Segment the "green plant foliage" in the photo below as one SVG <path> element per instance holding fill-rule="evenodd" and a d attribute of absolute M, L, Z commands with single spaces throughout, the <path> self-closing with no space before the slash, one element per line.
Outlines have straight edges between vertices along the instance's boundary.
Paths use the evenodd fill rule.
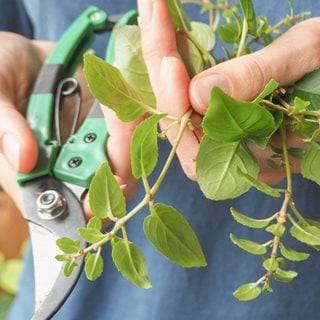
<path fill-rule="evenodd" d="M 291 248 L 287 247 L 282 244 L 280 248 L 280 251 L 283 256 L 284 257 L 289 260 L 294 261 L 303 261 L 309 258 L 310 254 L 309 253 L 299 252 Z"/>
<path fill-rule="evenodd" d="M 277 198 L 279 198 L 281 195 L 279 191 L 266 184 L 259 180 L 245 173 L 238 168 L 238 176 L 246 180 L 254 187 L 258 190 L 266 194 L 267 195 Z"/>
<path fill-rule="evenodd" d="M 254 219 L 236 211 L 234 208 L 231 208 L 230 210 L 232 215 L 237 222 L 245 226 L 258 229 L 267 227 L 270 223 L 275 217 L 276 216 L 271 216 L 270 218 L 264 219 Z"/>
<path fill-rule="evenodd" d="M 80 248 L 80 241 L 78 240 L 75 241 L 69 238 L 65 237 L 64 237 L 57 240 L 56 243 L 60 250 L 68 254 L 76 253 Z"/>
<path fill-rule="evenodd" d="M 320 185 L 320 149 L 319 145 L 320 131 L 320 68 L 305 76 L 290 88 L 283 88 L 272 78 L 253 101 L 239 101 L 217 87 L 212 88 L 208 109 L 202 121 L 203 136 L 198 134 L 200 145 L 196 160 L 197 181 L 202 192 L 208 199 L 217 200 L 233 199 L 241 196 L 252 187 L 280 202 L 277 212 L 266 212 L 263 207 L 251 216 L 264 218 L 257 219 L 230 208 L 231 215 L 243 227 L 255 228 L 269 239 L 262 244 L 250 239 L 241 239 L 231 234 L 230 239 L 237 246 L 251 254 L 262 256 L 262 274 L 258 280 L 241 285 L 233 294 L 240 302 L 256 299 L 262 292 L 272 292 L 271 281 L 290 282 L 298 275 L 295 270 L 285 270 L 285 261 L 302 261 L 308 259 L 310 253 L 300 252 L 286 246 L 284 234 L 320 251 L 320 222 L 305 218 L 298 208 L 294 200 L 291 157 L 300 160 L 302 176 Z M 131 157 L 132 175 L 137 179 L 141 179 L 145 194 L 135 207 L 127 211 L 123 192 L 114 178 L 110 167 L 106 162 L 98 169 L 89 189 L 90 206 L 95 215 L 84 228 L 79 228 L 79 234 L 89 244 L 84 248 L 80 248 L 80 242 L 65 238 L 58 239 L 57 244 L 63 253 L 55 258 L 65 264 L 64 273 L 69 276 L 76 266 L 77 257 L 85 256 L 85 272 L 90 281 L 98 278 L 103 270 L 103 261 L 100 254 L 103 246 L 111 242 L 113 261 L 122 276 L 141 288 L 151 288 L 145 257 L 139 248 L 129 240 L 124 225 L 146 206 L 150 207 L 150 214 L 144 219 L 143 228 L 146 236 L 158 251 L 174 263 L 183 267 L 206 267 L 206 260 L 199 241 L 192 228 L 180 212 L 171 205 L 156 203 L 156 195 L 167 174 L 186 129 L 194 130 L 191 120 L 192 108 L 179 117 L 169 114 L 160 114 L 155 108 L 156 104 L 142 52 L 140 31 L 138 26 L 124 26 L 116 29 L 115 61 L 114 66 L 89 53 L 84 56 L 84 73 L 90 89 L 96 99 L 114 111 L 121 121 L 128 122 L 139 119 L 131 141 Z M 209 67 L 229 59 L 250 53 L 258 47 L 265 47 L 290 26 L 305 17 L 306 13 L 295 13 L 291 0 L 289 4 L 290 13 L 273 25 L 266 16 L 256 16 L 252 0 L 241 0 L 233 2 L 222 0 L 210 1 L 204 4 L 200 1 L 193 2 L 201 7 L 199 11 L 208 13 L 209 20 L 207 24 L 189 20 L 181 0 L 166 0 L 176 32 L 178 51 L 191 78 Z M 262 152 L 271 150 L 271 154 L 265 163 L 276 170 L 283 169 L 286 175 L 286 186 L 282 189 L 274 188 L 261 181 L 259 173 L 264 167 L 247 148 L 247 142 L 255 144 Z M 158 176 L 153 177 L 159 154 L 158 139 L 163 138 L 172 127 L 179 128 L 178 134 Z M 301 141 L 308 144 L 307 149 L 291 147 L 288 143 L 291 130 L 301 137 Z M 216 57 L 214 51 L 219 44 L 226 57 Z M 107 230 L 103 230 L 101 219 L 109 218 L 111 223 Z M 161 119 L 166 119 L 166 127 L 158 126 Z"/>
<path fill-rule="evenodd" d="M 244 284 L 237 289 L 234 293 L 234 295 L 238 300 L 243 301 L 249 301 L 255 299 L 260 295 L 262 291 L 260 287 L 255 283 L 246 283 L 248 284 Z"/>
<path fill-rule="evenodd" d="M 247 240 L 238 238 L 235 235 L 231 234 L 230 233 L 230 238 L 233 243 L 238 246 L 242 249 L 252 254 L 259 255 L 264 255 L 267 251 L 266 247 L 263 245 L 258 244 L 252 241 Z"/>
<path fill-rule="evenodd" d="M 86 54 L 84 57 L 84 72 L 92 94 L 103 104 L 114 110 L 119 118 L 123 121 L 131 121 L 136 119 L 145 113 L 148 107 L 141 97 L 137 90 L 132 87 L 124 78 L 118 69 L 110 64 L 92 54 Z M 108 95 L 104 94 L 108 91 Z"/>
<path fill-rule="evenodd" d="M 306 151 L 302 159 L 301 168 L 301 172 L 303 176 L 304 177 L 311 180 L 317 182 L 315 183 L 320 184 L 320 173 L 319 169 L 320 153 L 320 145 L 319 145 L 315 142 L 313 143 L 309 143 Z"/>
<path fill-rule="evenodd" d="M 139 287 L 147 289 L 152 287 L 148 275 L 147 265 L 143 254 L 139 248 L 133 243 L 127 240 L 122 239 L 118 238 L 114 238 L 111 243 L 112 243 L 112 257 L 115 264 L 120 273 L 127 279 Z"/>
<path fill-rule="evenodd" d="M 99 219 L 108 218 L 114 220 L 124 215 L 126 206 L 124 197 L 123 193 L 113 175 L 110 167 L 108 162 L 104 162 L 98 169 L 90 185 L 89 194 L 89 199 L 90 207 L 96 217 L 101 218 Z"/>
<path fill-rule="evenodd" d="M 258 104 L 253 102 L 247 102 L 237 101 L 217 87 L 214 87 L 211 92 L 211 97 L 208 109 L 203 121 L 203 127 L 205 134 L 213 140 L 221 142 L 234 142 L 246 139 L 250 140 L 260 147 L 264 149 L 275 129 L 275 125 L 274 120 L 270 112 Z"/>
<path fill-rule="evenodd" d="M 165 116 L 163 115 L 153 115 L 145 120 L 137 126 L 134 133 L 132 137 L 131 148 L 131 163 L 133 176 L 136 178 L 146 177 L 150 175 L 154 169 L 156 165 L 158 158 L 158 146 L 157 142 L 158 134 L 158 130 L 157 128 L 159 120 Z"/>
<path fill-rule="evenodd" d="M 184 267 L 195 267 L 206 266 L 206 261 L 198 240 L 194 232 L 188 223 L 183 217 L 175 208 L 162 204 L 156 204 L 151 206 L 151 214 L 147 216 L 144 222 L 144 231 L 147 237 L 158 250 L 174 263 Z"/>
<path fill-rule="evenodd" d="M 100 254 L 101 253 L 88 253 L 85 259 L 86 259 L 85 264 L 85 272 L 88 279 L 92 281 L 96 280 L 102 274 L 104 265 L 103 260 Z"/>
<path fill-rule="evenodd" d="M 239 179 L 239 173 L 238 168 L 247 173 L 251 176 L 256 177 L 259 169 L 258 165 L 255 159 L 243 144 L 239 142 L 219 142 L 212 140 L 205 136 L 201 141 L 196 164 L 198 182 L 201 189 L 207 198 L 214 200 L 222 200 L 230 198 L 235 198 L 243 194 L 251 187 L 251 183 L 243 179 Z M 211 159 L 211 161 L 207 161 L 207 159 Z"/>
<path fill-rule="evenodd" d="M 251 0 L 240 0 L 240 5 L 242 9 L 243 13 L 248 25 L 248 31 L 251 35 L 255 35 L 256 31 L 256 17 L 254 8 L 253 4 Z"/>
<path fill-rule="evenodd" d="M 182 31 L 187 32 L 191 31 L 191 25 L 186 13 L 180 1 L 178 0 L 166 0 L 168 6 L 170 11 L 173 23 L 177 29 Z"/>
<path fill-rule="evenodd" d="M 293 97 L 297 97 L 301 99 L 306 103 L 309 103 L 311 109 L 318 110 L 320 109 L 320 69 L 317 69 L 303 77 L 302 79 L 295 84 L 294 89 Z"/>
<path fill-rule="evenodd" d="M 115 30 L 115 50 L 116 54 L 114 63 L 113 65 L 121 71 L 121 73 L 127 82 L 139 92 L 146 104 L 153 107 L 156 105 L 155 98 L 151 86 L 146 66 L 143 58 L 141 45 L 140 30 L 138 26 L 130 25 L 123 26 L 117 26 Z"/>

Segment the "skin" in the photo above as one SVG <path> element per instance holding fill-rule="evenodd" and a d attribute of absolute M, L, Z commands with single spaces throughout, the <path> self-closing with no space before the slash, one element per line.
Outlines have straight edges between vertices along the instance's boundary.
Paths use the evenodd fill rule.
<path fill-rule="evenodd" d="M 216 85 L 238 99 L 245 100 L 251 100 L 255 98 L 272 78 L 278 81 L 281 86 L 290 86 L 304 75 L 320 66 L 320 18 L 309 19 L 293 27 L 276 41 L 267 47 L 255 53 L 230 60 L 213 67 L 199 74 L 190 80 L 177 50 L 177 40 L 175 32 L 165 0 L 138 0 L 139 16 L 139 24 L 141 29 L 142 43 L 144 56 L 159 110 L 182 117 L 191 106 L 198 115 L 203 115 L 207 109 L 211 88 Z M 192 180 L 196 179 L 195 160 L 199 145 L 192 132 L 187 132 L 177 152 L 183 169 L 187 176 Z M 260 177 L 264 182 L 272 184 L 280 181 L 284 176 L 284 171 L 271 169 L 266 164 L 266 160 L 271 154 L 271 150 L 268 149 L 261 151 L 248 144 L 249 148 L 259 160 L 261 169 Z M 290 134 L 287 141 L 291 147 L 299 147 L 303 146 L 296 135 Z M 293 172 L 299 172 L 299 163 L 292 158 Z M 169 140 L 174 141 L 177 129 L 169 131 Z M 279 146 L 279 142 L 276 136 L 274 143 Z"/>
<path fill-rule="evenodd" d="M 199 122 L 208 104 L 210 90 L 214 86 L 219 86 L 236 98 L 244 100 L 252 100 L 272 77 L 283 86 L 291 85 L 305 74 L 320 66 L 320 18 L 310 19 L 295 26 L 269 46 L 255 53 L 230 60 L 203 72 L 192 79 L 190 79 L 177 51 L 176 36 L 165 0 L 138 0 L 139 18 L 144 56 L 157 101 L 157 109 L 176 116 L 182 116 L 191 106 L 195 112 L 194 119 Z M 1 169 L 0 183 L 10 194 L 21 209 L 21 192 L 15 181 L 16 172 L 28 172 L 33 168 L 37 160 L 38 151 L 36 142 L 24 117 L 25 107 L 34 80 L 44 59 L 54 45 L 50 43 L 30 41 L 20 36 L 8 33 L 0 33 L 1 46 L 0 51 L 0 162 Z M 117 119 L 112 111 L 103 108 L 110 133 L 106 150 L 115 175 L 120 176 L 126 187 L 124 191 L 128 199 L 135 194 L 136 184 L 130 173 L 130 138 L 137 122 L 124 124 Z M 195 160 L 199 145 L 198 141 L 191 131 L 187 131 L 177 151 L 184 172 L 190 179 L 195 180 Z M 278 182 L 283 176 L 283 172 L 268 168 L 264 163 L 270 154 L 270 150 L 261 151 L 249 146 L 260 161 L 261 169 L 260 176 L 265 182 L 272 183 Z M 174 127 L 168 131 L 169 141 L 174 141 L 178 129 Z M 300 146 L 295 135 L 289 135 L 289 146 Z M 85 99 L 90 106 L 91 98 L 84 86 Z M 299 164 L 294 162 L 294 171 L 299 172 Z M 90 208 L 85 204 L 85 211 L 90 215 Z M 161 126 L 165 127 L 168 123 L 164 121 Z"/>

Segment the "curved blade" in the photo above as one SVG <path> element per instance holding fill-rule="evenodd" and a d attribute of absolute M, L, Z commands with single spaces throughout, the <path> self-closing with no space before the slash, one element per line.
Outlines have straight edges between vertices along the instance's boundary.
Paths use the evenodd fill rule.
<path fill-rule="evenodd" d="M 29 224 L 34 261 L 35 285 L 35 313 L 32 319 L 50 319 L 57 311 L 68 297 L 76 283 L 82 270 L 83 262 L 82 258 L 77 259 L 78 266 L 73 272 L 71 276 L 66 277 L 63 272 L 63 264 L 56 261 L 55 256 L 59 251 L 56 245 L 56 240 L 61 237 L 69 237 L 72 239 L 78 239 L 77 228 L 85 226 L 86 222 L 81 205 L 76 196 L 62 183 L 51 177 L 44 177 L 25 183 L 23 188 L 24 206 L 24 215 Z M 38 213 L 37 200 L 39 195 L 48 190 L 52 190 L 63 196 L 66 202 L 66 208 L 63 214 L 51 220 L 44 220 Z M 80 239 L 82 248 L 86 243 Z"/>

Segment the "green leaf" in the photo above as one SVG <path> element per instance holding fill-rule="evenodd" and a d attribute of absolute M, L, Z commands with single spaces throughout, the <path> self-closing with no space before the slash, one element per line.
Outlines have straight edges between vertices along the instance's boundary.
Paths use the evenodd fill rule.
<path fill-rule="evenodd" d="M 265 281 L 263 284 L 262 288 L 262 292 L 266 291 L 271 292 L 273 292 L 273 290 L 270 285 L 270 281 Z"/>
<path fill-rule="evenodd" d="M 256 20 L 256 21 L 258 25 L 256 31 L 257 36 L 260 37 L 267 32 L 268 28 L 268 21 L 267 17 L 262 16 L 258 16 Z"/>
<path fill-rule="evenodd" d="M 70 256 L 68 255 L 57 255 L 56 254 L 55 259 L 60 262 L 68 261 L 70 260 Z"/>
<path fill-rule="evenodd" d="M 270 258 L 269 258 L 265 260 L 264 259 L 263 266 L 266 270 L 270 272 L 274 272 L 279 266 L 278 259 L 274 260 Z"/>
<path fill-rule="evenodd" d="M 77 267 L 77 263 L 74 261 L 71 260 L 67 261 L 64 267 L 64 275 L 67 277 L 71 275 L 75 267 Z"/>
<path fill-rule="evenodd" d="M 320 160 L 320 147 L 317 143 L 313 142 L 315 143 L 309 143 L 305 153 L 302 159 L 301 166 L 301 172 L 303 177 L 311 180 L 315 182 L 319 185 L 320 185 L 320 172 L 319 168 Z"/>
<path fill-rule="evenodd" d="M 241 33 L 238 23 L 234 22 L 229 22 L 227 23 L 219 26 L 218 29 L 219 35 L 222 40 L 228 43 L 234 43 L 238 41 L 240 37 Z"/>
<path fill-rule="evenodd" d="M 201 247 L 197 237 L 187 221 L 184 218 L 175 208 L 162 204 L 156 204 L 151 207 L 151 214 L 145 218 L 143 227 L 145 234 L 151 243 L 165 256 L 174 263 L 184 267 L 195 267 L 206 266 L 206 261 Z"/>
<path fill-rule="evenodd" d="M 230 234 L 230 238 L 233 243 L 238 246 L 242 249 L 252 254 L 257 255 L 264 255 L 267 251 L 266 247 L 255 242 L 243 239 L 237 238 L 234 234 Z"/>
<path fill-rule="evenodd" d="M 252 283 L 248 283 L 244 284 L 241 286 L 233 293 L 234 297 L 241 301 L 248 301 L 256 299 L 260 294 L 261 294 L 262 290 L 260 286 L 253 282 Z"/>
<path fill-rule="evenodd" d="M 151 85 L 148 73 L 142 53 L 140 29 L 135 25 L 115 26 L 115 57 L 114 66 L 119 69 L 127 82 L 138 91 L 145 103 L 150 106 L 155 107 L 156 103 L 154 94 Z"/>
<path fill-rule="evenodd" d="M 294 85 L 293 97 L 298 97 L 303 100 L 306 101 L 310 101 L 310 108 L 316 110 L 320 109 L 320 69 L 317 69 L 306 75 Z"/>
<path fill-rule="evenodd" d="M 79 228 L 78 231 L 79 234 L 86 242 L 91 243 L 95 243 L 101 240 L 106 236 L 98 230 L 97 229 L 86 227 L 88 228 Z"/>
<path fill-rule="evenodd" d="M 103 271 L 104 264 L 101 256 L 100 253 L 96 253 L 92 254 L 93 253 L 88 253 L 85 259 L 85 272 L 88 279 L 92 281 L 96 280 L 99 276 L 100 277 Z"/>
<path fill-rule="evenodd" d="M 132 172 L 133 176 L 137 179 L 149 176 L 155 168 L 158 158 L 158 146 L 157 142 L 158 134 L 157 126 L 160 119 L 166 115 L 153 115 L 148 118 L 139 124 L 136 128 L 133 135 L 131 143 L 131 162 Z"/>
<path fill-rule="evenodd" d="M 293 261 L 303 261 L 309 258 L 310 254 L 302 252 L 299 252 L 291 248 L 287 247 L 286 247 L 282 244 L 281 243 L 280 251 L 283 256 L 287 259 Z"/>
<path fill-rule="evenodd" d="M 125 278 L 133 283 L 138 286 L 146 289 L 152 287 L 152 286 L 148 277 L 147 263 L 146 262 L 143 254 L 139 248 L 133 243 L 123 239 L 117 238 L 117 240 L 112 239 L 112 257 L 115 264 L 118 270 Z"/>
<path fill-rule="evenodd" d="M 305 150 L 301 148 L 288 148 L 287 150 L 289 155 L 297 159 L 302 159 L 305 153 Z M 320 129 L 319 132 L 320 134 Z"/>
<path fill-rule="evenodd" d="M 294 225 L 291 227 L 290 232 L 293 237 L 302 242 L 312 246 L 319 246 L 320 244 L 320 229 L 315 226 L 305 225 L 301 224 L 303 223 L 297 224 L 299 223 L 294 222 Z"/>
<path fill-rule="evenodd" d="M 224 143 L 214 141 L 205 136 L 200 143 L 200 148 L 197 156 L 196 165 L 196 169 L 198 181 L 200 188 L 206 197 L 213 200 L 222 200 L 230 198 L 235 198 L 248 191 L 251 186 L 252 185 L 243 179 L 240 179 L 237 168 L 239 168 L 251 176 L 257 176 L 259 169 L 258 163 L 247 148 L 239 142 L 232 142 Z"/>
<path fill-rule="evenodd" d="M 279 84 L 276 80 L 272 79 L 266 84 L 266 85 L 262 91 L 253 101 L 253 102 L 258 103 L 262 102 L 261 101 L 261 100 L 270 95 L 278 88 Z"/>
<path fill-rule="evenodd" d="M 118 69 L 105 61 L 91 54 L 86 54 L 84 57 L 84 73 L 90 90 L 99 102 L 115 111 L 119 119 L 123 121 L 133 121 L 149 110 L 147 105 L 144 102 L 137 90 L 132 87 L 124 78 Z"/>
<path fill-rule="evenodd" d="M 66 237 L 62 237 L 56 241 L 56 243 L 60 250 L 64 252 L 65 253 L 70 254 L 78 252 L 80 248 L 80 241 L 77 240 L 75 241 L 71 239 Z"/>
<path fill-rule="evenodd" d="M 256 103 L 252 102 L 245 102 L 236 100 L 224 92 L 219 87 L 214 87 L 211 92 L 211 97 L 209 107 L 203 120 L 203 127 L 205 134 L 209 136 L 211 139 L 222 142 L 234 142 L 244 139 L 248 139 L 255 143 L 259 148 L 264 148 L 268 142 L 275 129 L 275 123 L 272 114 L 263 107 Z"/>
<path fill-rule="evenodd" d="M 191 31 L 191 25 L 186 13 L 180 1 L 178 0 L 166 0 L 171 16 L 174 26 L 178 29 L 182 31 L 188 32 Z"/>
<path fill-rule="evenodd" d="M 115 179 L 113 175 L 110 167 L 108 162 L 104 162 L 98 169 L 96 173 L 91 182 L 89 189 L 89 201 L 92 212 L 93 211 L 94 215 L 101 219 L 108 218 L 114 221 L 115 220 L 125 215 L 126 209 L 125 199 L 122 191 L 119 185 Z"/>
<path fill-rule="evenodd" d="M 192 36 L 196 41 L 204 50 L 208 52 L 212 51 L 215 45 L 215 37 L 214 33 L 208 24 L 205 23 L 192 21 L 191 23 L 191 27 L 192 29 L 190 33 Z"/>
<path fill-rule="evenodd" d="M 204 60 L 201 53 L 194 43 L 189 39 L 188 40 L 187 36 L 181 35 L 183 45 L 182 46 L 180 45 L 178 49 L 179 49 L 179 53 L 188 72 L 190 78 L 194 77 L 197 74 L 204 70 L 205 68 Z"/>
<path fill-rule="evenodd" d="M 244 172 L 239 168 L 238 169 L 238 173 L 240 177 L 246 180 L 254 187 L 258 190 L 270 196 L 277 198 L 279 198 L 281 195 L 279 191 L 266 184 L 261 181 L 260 181 Z"/>
<path fill-rule="evenodd" d="M 10 259 L 5 262 L 5 263 L 1 271 L 0 276 L 0 287 L 5 291 L 13 295 L 17 294 L 18 290 L 18 285 L 20 277 L 22 270 L 23 263 L 21 259 Z"/>
<path fill-rule="evenodd" d="M 0 319 L 5 320 L 3 319 L 8 319 L 8 313 L 13 302 L 15 297 L 13 295 L 4 293 L 1 293 L 0 296 L 0 307 L 1 305 L 0 312 Z"/>
<path fill-rule="evenodd" d="M 87 228 L 94 229 L 98 231 L 100 231 L 102 228 L 102 223 L 101 219 L 96 216 L 93 217 L 89 220 L 87 224 Z"/>
<path fill-rule="evenodd" d="M 266 231 L 269 232 L 278 237 L 281 238 L 285 231 L 285 227 L 284 225 L 279 223 L 276 223 L 271 225 L 266 228 Z"/>
<path fill-rule="evenodd" d="M 292 281 L 298 274 L 296 271 L 290 270 L 283 270 L 279 268 L 277 268 L 274 273 L 273 276 L 275 280 L 282 282 L 288 283 Z"/>
<path fill-rule="evenodd" d="M 317 130 L 314 130 L 311 137 L 309 138 L 302 139 L 304 140 L 302 141 L 309 142 L 310 142 L 318 140 L 318 139 L 320 136 L 320 129 L 315 129 Z M 304 154 L 305 150 L 303 150 L 303 153 L 301 157 L 301 159 Z"/>
<path fill-rule="evenodd" d="M 275 215 L 271 216 L 270 218 L 264 219 L 254 219 L 245 215 L 240 213 L 234 209 L 232 208 L 230 208 L 231 213 L 235 220 L 239 223 L 245 226 L 247 226 L 253 228 L 258 228 L 256 229 L 264 228 L 269 225 L 270 222 L 274 219 L 275 219 Z"/>
<path fill-rule="evenodd" d="M 296 96 L 293 101 L 293 110 L 288 114 L 290 115 L 294 114 L 306 109 L 310 105 L 310 101 L 305 101 L 300 98 L 297 96 Z"/>
<path fill-rule="evenodd" d="M 244 16 L 247 21 L 248 25 L 248 30 L 249 34 L 254 35 L 255 35 L 256 31 L 256 19 L 255 12 L 253 4 L 251 0 L 240 0 L 240 5 L 242 9 Z"/>

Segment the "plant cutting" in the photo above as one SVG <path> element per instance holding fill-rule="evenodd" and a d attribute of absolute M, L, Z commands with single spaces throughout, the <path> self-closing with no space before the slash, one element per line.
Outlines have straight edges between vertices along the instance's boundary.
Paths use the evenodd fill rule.
<path fill-rule="evenodd" d="M 286 260 L 301 261 L 308 258 L 309 254 L 287 246 L 283 236 L 287 234 L 318 250 L 320 243 L 320 231 L 319 222 L 307 218 L 299 210 L 299 204 L 294 201 L 291 166 L 291 157 L 301 159 L 301 175 L 320 184 L 320 180 L 317 165 L 320 154 L 318 141 L 319 135 L 319 70 L 314 70 L 290 88 L 281 88 L 275 80 L 271 80 L 253 101 L 238 101 L 217 87 L 212 88 L 208 109 L 202 121 L 203 136 L 199 141 L 200 146 L 196 161 L 197 169 L 197 181 L 201 190 L 207 198 L 214 200 L 235 199 L 254 187 L 269 197 L 279 198 L 279 209 L 264 219 L 258 219 L 251 213 L 239 213 L 236 208 L 230 208 L 231 215 L 238 223 L 247 227 L 259 229 L 269 235 L 269 240 L 260 244 L 251 239 L 241 239 L 234 234 L 230 234 L 231 241 L 245 251 L 262 257 L 262 274 L 253 276 L 253 281 L 242 285 L 233 293 L 238 300 L 253 300 L 263 292 L 272 290 L 272 281 L 291 282 L 297 275 L 297 271 L 285 269 Z M 90 280 L 96 280 L 104 270 L 101 255 L 104 245 L 111 245 L 113 261 L 121 274 L 136 285 L 145 288 L 151 287 L 144 255 L 137 245 L 130 241 L 126 229 L 126 223 L 140 213 L 141 209 L 148 206 L 150 214 L 145 217 L 143 231 L 152 244 L 165 256 L 174 263 L 183 267 L 195 267 L 206 266 L 206 260 L 197 237 L 189 224 L 173 204 L 157 203 L 157 193 L 168 171 L 186 129 L 194 129 L 191 120 L 192 108 L 181 117 L 159 112 L 155 107 L 155 101 L 141 49 L 140 32 L 138 26 L 123 26 L 116 29 L 115 63 L 110 64 L 92 54 L 84 55 L 84 71 L 90 90 L 99 102 L 114 110 L 120 120 L 126 122 L 135 120 L 143 116 L 144 120 L 137 126 L 131 141 L 131 160 L 133 177 L 142 181 L 146 194 L 134 209 L 127 211 L 123 192 L 114 178 L 109 163 L 102 164 L 92 181 L 89 192 L 90 203 L 94 216 L 88 223 L 86 228 L 79 229 L 80 236 L 90 244 L 82 249 L 78 240 L 62 238 L 56 242 L 63 253 L 55 258 L 65 263 L 65 274 L 69 275 L 76 266 L 77 257 L 85 255 L 85 273 Z M 191 77 L 216 64 L 252 52 L 258 46 L 267 46 L 287 27 L 304 18 L 308 13 L 295 14 L 291 5 L 289 14 L 275 25 L 270 25 L 267 17 L 256 16 L 252 2 L 248 0 L 243 0 L 233 6 L 227 1 L 205 3 L 194 1 L 209 18 L 208 24 L 189 21 L 181 3 L 176 0 L 167 0 L 173 23 L 185 46 L 181 50 L 181 56 Z M 270 186 L 258 179 L 259 163 L 247 146 L 248 141 L 263 151 L 268 147 L 274 151 L 268 160 L 270 166 L 275 168 L 284 167 L 286 174 L 286 186 L 282 188 Z M 149 177 L 156 166 L 159 152 L 157 141 L 166 137 L 170 129 L 179 125 L 179 132 L 166 161 L 156 181 L 151 184 Z M 306 145 L 306 149 L 288 147 L 287 137 L 290 130 L 298 134 Z M 219 59 L 211 53 L 217 43 L 223 47 L 224 57 Z M 113 223 L 107 231 L 102 231 L 102 221 L 106 217 Z M 169 126 L 159 129 L 159 121 L 165 119 L 169 121 Z M 280 145 L 274 145 L 274 136 L 280 137 Z M 136 76 L 139 69 L 139 82 Z"/>

